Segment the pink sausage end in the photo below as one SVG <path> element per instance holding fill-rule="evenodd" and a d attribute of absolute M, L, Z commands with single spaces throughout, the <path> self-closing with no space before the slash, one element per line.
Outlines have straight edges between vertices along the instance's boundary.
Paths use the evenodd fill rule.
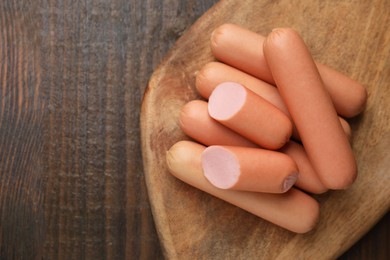
<path fill-rule="evenodd" d="M 211 146 L 206 148 L 202 154 L 201 158 L 203 171 L 205 176 L 213 186 L 222 189 L 228 189 L 234 186 L 237 182 L 239 178 L 240 172 L 240 168 L 239 163 L 235 155 L 222 147 L 218 146 Z"/>
<path fill-rule="evenodd" d="M 245 103 L 246 97 L 246 92 L 244 88 L 240 84 L 231 82 L 226 82 L 221 84 L 215 89 L 210 97 L 209 102 L 208 110 L 211 117 L 217 120 L 227 120 L 233 116 L 242 108 Z M 229 100 L 229 102 L 226 101 Z"/>

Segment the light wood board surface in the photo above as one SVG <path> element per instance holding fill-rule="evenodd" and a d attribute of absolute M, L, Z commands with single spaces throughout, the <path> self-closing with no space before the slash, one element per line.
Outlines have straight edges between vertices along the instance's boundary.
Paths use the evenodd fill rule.
<path fill-rule="evenodd" d="M 211 9 L 181 37 L 152 76 L 144 98 L 141 116 L 142 151 L 148 192 L 157 229 L 164 253 L 168 258 L 239 259 L 325 259 L 337 257 L 347 249 L 376 223 L 388 211 L 390 204 L 390 154 L 389 150 L 390 142 L 390 29 L 390 1 L 371 1 L 226 1 L 219 3 Z M 353 131 L 353 149 L 358 162 L 359 176 L 355 184 L 347 191 L 333 191 L 317 197 L 321 205 L 321 217 L 318 226 L 310 233 L 299 235 L 284 230 L 189 186 L 172 177 L 166 170 L 165 153 L 176 141 L 186 138 L 178 128 L 178 115 L 181 107 L 190 100 L 199 98 L 193 89 L 196 72 L 207 62 L 213 60 L 209 46 L 209 38 L 213 29 L 226 22 L 235 23 L 264 35 L 268 34 L 272 28 L 288 26 L 300 32 L 311 50 L 316 60 L 337 69 L 362 83 L 367 88 L 369 95 L 367 107 L 363 115 L 350 121 Z"/>

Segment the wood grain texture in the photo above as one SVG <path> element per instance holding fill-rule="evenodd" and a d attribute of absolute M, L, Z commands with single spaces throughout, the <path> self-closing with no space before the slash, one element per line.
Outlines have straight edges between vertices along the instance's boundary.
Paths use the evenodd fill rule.
<path fill-rule="evenodd" d="M 382 25 L 390 23 L 390 2 L 380 0 L 367 2 L 343 1 L 336 3 L 329 1 L 314 2 L 310 1 L 237 1 L 227 0 L 221 2 L 198 21 L 176 44 L 152 77 L 144 100 L 141 123 L 145 174 L 154 216 L 161 242 L 166 256 L 173 259 L 199 258 L 206 259 L 329 259 L 338 257 L 366 232 L 386 213 L 390 206 L 389 146 L 390 146 L 389 86 L 390 68 L 390 30 Z M 315 230 L 305 235 L 297 235 L 279 228 L 195 189 L 177 180 L 167 172 L 164 159 L 165 153 L 174 142 L 186 138 L 178 128 L 178 116 L 180 109 L 187 101 L 198 98 L 194 86 L 195 75 L 202 65 L 213 59 L 209 46 L 209 37 L 213 29 L 225 22 L 236 23 L 265 35 L 274 27 L 291 26 L 300 32 L 317 60 L 341 71 L 363 83 L 369 92 L 369 98 L 365 114 L 351 121 L 354 134 L 353 147 L 358 163 L 360 174 L 355 184 L 347 191 L 334 191 L 317 197 L 321 204 L 321 220 Z"/>
<path fill-rule="evenodd" d="M 139 117 L 142 96 L 150 76 L 174 42 L 186 31 L 195 20 L 217 1 L 171 0 L 109 0 L 55 0 L 1 0 L 0 5 L 0 259 L 162 259 L 162 253 L 154 225 L 147 195 L 141 158 Z M 389 255 L 389 247 L 382 247 L 389 238 L 389 213 L 371 233 L 346 256 L 350 259 L 358 259 L 360 255 L 373 259 L 386 259 L 379 256 Z"/>
<path fill-rule="evenodd" d="M 350 260 L 361 259 L 368 260 L 375 259 L 386 260 L 390 258 L 390 212 L 388 212 L 377 225 L 360 240 L 338 259 L 343 260 Z"/>
<path fill-rule="evenodd" d="M 151 73 L 168 49 L 190 24 L 212 5 L 213 1 L 132 1 L 116 0 L 108 1 L 92 0 L 82 1 L 50 0 L 28 1 L 5 0 L 0 2 L 0 96 L 0 171 L 0 259 L 154 259 L 162 257 L 150 210 L 144 179 L 140 147 L 139 119 L 141 99 Z"/>
<path fill-rule="evenodd" d="M 209 7 L 204 1 L 171 1 L 167 3 L 160 1 L 137 1 L 117 0 L 113 1 L 50 1 L 41 12 L 44 24 L 48 26 L 42 47 L 45 67 L 43 72 L 46 80 L 43 87 L 49 95 L 47 122 L 47 151 L 48 155 L 45 208 L 46 219 L 45 258 L 84 259 L 149 259 L 162 257 L 154 227 L 144 181 L 139 138 L 139 120 L 141 97 L 150 74 L 172 43 L 195 18 Z M 184 15 L 180 10 L 188 10 Z"/>
<path fill-rule="evenodd" d="M 43 157 L 43 145 L 42 124 L 44 112 L 44 104 L 41 94 L 41 78 L 39 49 L 38 24 L 31 22 L 31 17 L 36 12 L 36 7 L 30 6 L 27 1 L 1 1 L 0 6 L 0 259 L 22 259 L 26 257 L 39 258 L 42 252 L 44 230 L 43 221 L 43 180 L 44 176 Z"/>

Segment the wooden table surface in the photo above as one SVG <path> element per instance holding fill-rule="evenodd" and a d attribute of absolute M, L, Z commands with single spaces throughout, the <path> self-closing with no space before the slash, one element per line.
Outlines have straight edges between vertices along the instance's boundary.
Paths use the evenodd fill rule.
<path fill-rule="evenodd" d="M 192 23 L 217 1 L 213 0 L 166 1 L 154 0 L 113 0 L 109 1 L 95 0 L 78 1 L 52 0 L 0 0 L 0 259 L 159 259 L 163 257 L 153 222 L 145 184 L 141 157 L 139 116 L 142 97 L 151 73 L 161 61 L 167 51 Z M 390 259 L 390 213 L 388 213 L 370 232 L 340 258 L 342 259 Z"/>

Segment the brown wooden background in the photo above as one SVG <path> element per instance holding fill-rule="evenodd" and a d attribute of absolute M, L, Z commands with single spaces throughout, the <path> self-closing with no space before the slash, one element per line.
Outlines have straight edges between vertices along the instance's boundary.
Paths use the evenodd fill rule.
<path fill-rule="evenodd" d="M 162 259 L 162 253 L 153 223 L 144 180 L 141 157 L 139 117 L 142 98 L 148 79 L 167 51 L 192 23 L 217 1 L 213 0 L 168 0 L 164 1 L 154 0 L 83 0 L 0 0 L 0 259 Z M 340 259 L 390 259 L 390 212 L 360 241 L 345 254 Z"/>

